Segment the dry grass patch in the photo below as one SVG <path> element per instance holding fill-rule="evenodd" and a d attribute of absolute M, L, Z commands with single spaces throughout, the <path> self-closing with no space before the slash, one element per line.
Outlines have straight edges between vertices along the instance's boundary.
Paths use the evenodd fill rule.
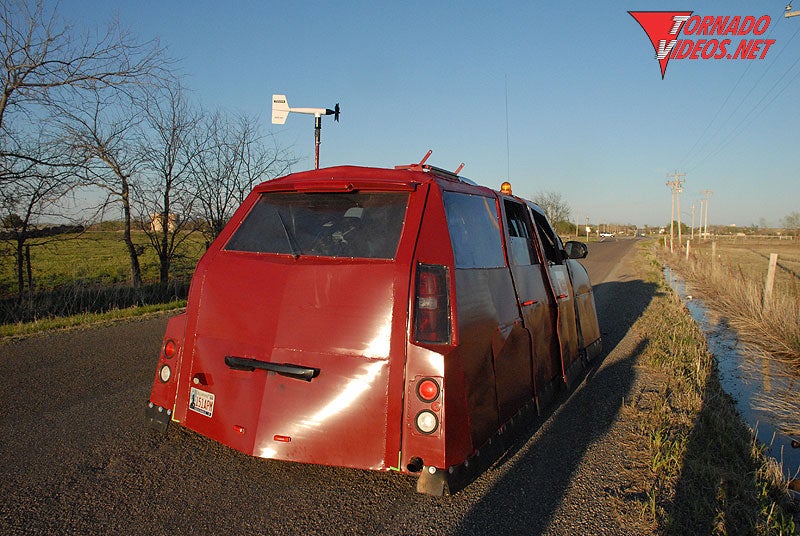
<path fill-rule="evenodd" d="M 783 272 L 784 285 L 776 285 L 770 300 L 764 300 L 764 275 L 766 271 L 766 262 L 761 262 L 763 273 L 753 268 L 749 255 L 741 254 L 737 256 L 730 252 L 713 264 L 710 259 L 702 255 L 692 256 L 688 261 L 679 255 L 672 256 L 662 251 L 661 256 L 685 278 L 690 281 L 710 308 L 725 316 L 730 326 L 736 330 L 740 341 L 746 344 L 749 353 L 776 361 L 770 368 L 776 386 L 769 395 L 759 397 L 758 403 L 760 407 L 774 414 L 779 427 L 786 435 L 800 435 L 800 397 L 795 385 L 800 377 L 800 298 L 792 261 L 783 261 L 792 268 L 777 271 Z"/>

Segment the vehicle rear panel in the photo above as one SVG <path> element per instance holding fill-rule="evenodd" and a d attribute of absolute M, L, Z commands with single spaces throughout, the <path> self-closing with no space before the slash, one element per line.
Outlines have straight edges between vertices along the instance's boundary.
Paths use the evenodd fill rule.
<path fill-rule="evenodd" d="M 320 464 L 385 469 L 397 463 L 402 413 L 402 392 L 410 273 L 407 248 L 398 246 L 395 259 L 338 257 L 290 251 L 293 247 L 306 248 L 299 229 L 287 255 L 225 249 L 235 240 L 223 235 L 198 268 L 194 284 L 198 286 L 188 308 L 190 338 L 184 342 L 184 363 L 177 395 L 176 418 L 187 427 L 241 451 L 256 456 Z M 261 364 L 294 366 L 316 371 L 309 381 L 258 368 Z M 296 231 L 292 219 L 284 217 L 276 236 Z M 408 224 L 408 239 L 413 247 L 417 225 Z M 254 369 L 233 364 L 230 359 L 257 364 Z M 245 205 L 254 206 L 264 193 L 257 192 Z M 338 233 L 338 240 L 347 233 L 327 225 L 325 231 Z M 408 187 L 402 196 L 410 197 Z"/>
<path fill-rule="evenodd" d="M 388 358 L 392 345 L 391 324 L 394 313 L 395 269 L 391 264 L 369 266 L 370 277 L 363 277 L 364 266 L 327 266 L 323 274 L 317 265 L 291 267 L 241 255 L 224 253 L 217 258 L 205 279 L 192 348 L 190 368 L 181 398 L 190 400 L 192 387 L 214 393 L 213 416 L 189 409 L 183 424 L 242 451 L 259 456 L 338 465 L 379 466 L 386 455 L 383 433 L 387 428 Z M 289 363 L 319 370 L 319 375 L 308 382 L 261 370 L 247 371 L 235 370 L 224 364 L 227 355 L 277 363 Z M 191 381 L 200 374 L 206 378 L 207 386 Z M 252 281 L 268 281 L 269 285 L 253 285 Z"/>

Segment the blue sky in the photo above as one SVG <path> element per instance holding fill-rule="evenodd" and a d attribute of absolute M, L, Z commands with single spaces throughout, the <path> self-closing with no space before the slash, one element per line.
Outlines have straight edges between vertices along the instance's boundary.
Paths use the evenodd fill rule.
<path fill-rule="evenodd" d="M 540 191 L 558 191 L 582 221 L 660 225 L 669 222 L 671 195 L 666 183 L 669 172 L 687 173 L 681 200 L 682 220 L 690 224 L 692 203 L 698 208 L 702 190 L 713 190 L 709 214 L 710 224 L 777 225 L 788 213 L 800 211 L 800 35 L 800 17 L 783 18 L 786 0 L 755 2 L 732 1 L 518 2 L 259 2 L 64 0 L 59 7 L 62 18 L 91 28 L 115 16 L 141 40 L 158 37 L 179 65 L 196 100 L 207 108 L 222 107 L 260 117 L 264 128 L 303 159 L 294 170 L 313 168 L 313 116 L 292 114 L 284 126 L 270 125 L 271 94 L 284 93 L 292 107 L 329 107 L 341 103 L 341 122 L 323 118 L 321 166 L 346 164 L 386 167 L 417 162 L 432 148 L 431 164 L 451 170 L 464 162 L 463 176 L 495 188 L 508 176 L 517 194 L 529 197 Z M 628 11 L 692 11 L 701 16 L 771 16 L 766 38 L 776 40 L 763 60 L 671 60 L 663 80 L 650 41 Z"/>

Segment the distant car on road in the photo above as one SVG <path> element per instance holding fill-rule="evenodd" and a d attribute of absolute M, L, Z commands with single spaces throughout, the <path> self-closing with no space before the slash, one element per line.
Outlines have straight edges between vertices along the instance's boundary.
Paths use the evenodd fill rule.
<path fill-rule="evenodd" d="M 604 232 L 599 234 L 600 237 L 615 237 L 615 233 L 612 233 Z"/>

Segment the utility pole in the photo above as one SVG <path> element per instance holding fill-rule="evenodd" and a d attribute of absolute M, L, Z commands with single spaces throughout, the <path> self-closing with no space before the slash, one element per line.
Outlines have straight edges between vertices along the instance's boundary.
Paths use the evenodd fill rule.
<path fill-rule="evenodd" d="M 667 178 L 673 177 L 673 181 L 667 181 L 666 184 L 671 190 L 672 194 L 672 211 L 670 223 L 670 251 L 674 252 L 673 248 L 674 234 L 675 206 L 675 202 L 677 197 L 678 221 L 678 243 L 680 248 L 681 238 L 680 209 L 680 194 L 682 191 L 682 185 L 686 180 L 679 177 L 685 177 L 685 173 L 678 174 L 676 170 L 673 175 L 667 175 Z"/>
<path fill-rule="evenodd" d="M 695 213 L 695 204 L 693 203 L 691 207 L 692 213 L 691 236 L 691 240 L 694 240 L 694 233 Z"/>
<path fill-rule="evenodd" d="M 670 252 L 673 253 L 674 251 L 673 247 L 674 233 L 674 218 L 675 196 L 675 192 L 672 187 L 671 183 L 667 182 L 667 184 L 671 189 L 672 193 L 671 196 L 671 206 L 670 229 Z"/>
<path fill-rule="evenodd" d="M 704 190 L 700 192 L 705 195 L 705 228 L 704 233 L 707 239 L 708 237 L 708 210 L 710 195 L 714 193 L 710 190 Z"/>
<path fill-rule="evenodd" d="M 700 224 L 698 227 L 697 231 L 700 235 L 700 240 L 704 239 L 703 238 L 703 204 L 706 202 L 705 199 L 701 199 L 700 202 Z"/>
<path fill-rule="evenodd" d="M 786 7 L 785 14 L 785 18 L 788 18 L 800 15 L 800 11 L 792 11 L 792 6 L 790 2 Z"/>

